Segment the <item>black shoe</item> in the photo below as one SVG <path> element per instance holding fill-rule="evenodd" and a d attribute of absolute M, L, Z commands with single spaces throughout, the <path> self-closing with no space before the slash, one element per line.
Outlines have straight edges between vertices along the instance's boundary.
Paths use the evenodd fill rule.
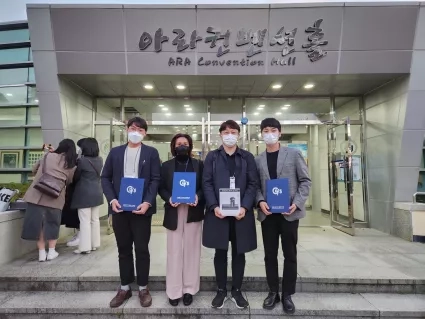
<path fill-rule="evenodd" d="M 186 306 L 188 306 L 192 304 L 193 300 L 193 296 L 191 294 L 187 293 L 183 295 L 183 304 Z"/>
<path fill-rule="evenodd" d="M 178 306 L 179 302 L 180 299 L 169 299 L 170 306 L 171 305 L 175 307 Z"/>
<path fill-rule="evenodd" d="M 282 301 L 283 307 L 283 309 L 286 314 L 294 314 L 295 312 L 295 306 L 291 298 L 291 296 L 285 296 Z"/>
<path fill-rule="evenodd" d="M 275 308 L 276 304 L 280 302 L 280 297 L 279 293 L 271 292 L 270 291 L 267 297 L 264 301 L 263 304 L 263 308 L 269 310 L 271 310 Z"/>
<path fill-rule="evenodd" d="M 248 307 L 249 305 L 248 301 L 243 297 L 242 292 L 238 289 L 234 290 L 232 290 L 232 296 L 231 300 L 236 304 L 237 308 L 242 309 L 244 309 Z"/>
<path fill-rule="evenodd" d="M 227 299 L 227 291 L 222 289 L 219 289 L 215 297 L 212 302 L 212 308 L 220 309 L 223 308 L 224 304 Z"/>

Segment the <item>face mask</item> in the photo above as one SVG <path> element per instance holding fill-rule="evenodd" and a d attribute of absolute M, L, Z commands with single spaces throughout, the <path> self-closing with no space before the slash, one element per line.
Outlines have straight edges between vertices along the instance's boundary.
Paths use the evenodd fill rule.
<path fill-rule="evenodd" d="M 229 147 L 232 147 L 236 144 L 238 140 L 238 136 L 233 134 L 225 134 L 227 135 L 223 135 L 222 138 L 224 144 Z"/>
<path fill-rule="evenodd" d="M 128 141 L 129 141 L 134 144 L 138 144 L 138 143 L 142 142 L 142 141 L 144 137 L 141 133 L 137 132 L 129 132 L 128 135 Z"/>
<path fill-rule="evenodd" d="M 263 139 L 265 143 L 269 145 L 269 144 L 273 144 L 277 143 L 279 139 L 278 134 L 270 133 L 264 133 L 263 135 Z"/>
<path fill-rule="evenodd" d="M 177 159 L 186 160 L 189 156 L 189 146 L 183 145 L 179 145 L 181 146 L 177 146 L 175 150 L 176 151 L 176 155 Z"/>
<path fill-rule="evenodd" d="M 77 146 L 76 149 L 78 158 L 79 157 L 81 157 L 82 153 L 82 152 L 81 148 Z"/>

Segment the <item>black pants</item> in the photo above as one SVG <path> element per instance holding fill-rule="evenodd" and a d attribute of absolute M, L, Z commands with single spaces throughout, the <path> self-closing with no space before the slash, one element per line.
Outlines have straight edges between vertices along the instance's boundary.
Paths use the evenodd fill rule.
<path fill-rule="evenodd" d="M 119 262 L 121 285 L 128 285 L 135 281 L 133 250 L 133 242 L 135 247 L 136 261 L 137 283 L 140 286 L 146 286 L 148 282 L 150 267 L 150 255 L 148 246 L 151 234 L 151 223 L 152 217 L 147 217 L 143 215 L 138 215 L 128 212 L 121 212 L 123 213 L 113 214 L 113 229 L 115 234 L 119 256 Z"/>
<path fill-rule="evenodd" d="M 231 243 L 232 249 L 232 289 L 241 289 L 243 279 L 244 275 L 245 265 L 245 254 L 238 254 L 237 251 L 236 235 L 235 224 L 235 220 L 233 217 L 229 217 L 229 239 Z M 227 272 L 228 250 L 215 249 L 215 253 L 214 262 L 216 277 L 217 284 L 219 289 L 227 290 Z"/>
<path fill-rule="evenodd" d="M 284 258 L 284 268 L 282 282 L 282 290 L 284 294 L 291 295 L 295 293 L 297 274 L 297 251 L 298 231 L 299 221 L 288 222 L 281 214 L 272 214 L 265 219 L 261 224 L 265 255 L 265 263 L 267 280 L 270 291 L 275 292 L 279 292 L 278 256 L 279 242 L 279 236 L 281 237 L 281 241 Z"/>

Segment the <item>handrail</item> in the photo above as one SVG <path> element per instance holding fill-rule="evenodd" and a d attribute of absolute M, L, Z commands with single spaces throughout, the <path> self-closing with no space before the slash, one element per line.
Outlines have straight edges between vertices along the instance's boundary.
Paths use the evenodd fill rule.
<path fill-rule="evenodd" d="M 415 192 L 413 195 L 413 203 L 416 203 L 416 199 L 417 195 L 425 195 L 425 192 Z"/>

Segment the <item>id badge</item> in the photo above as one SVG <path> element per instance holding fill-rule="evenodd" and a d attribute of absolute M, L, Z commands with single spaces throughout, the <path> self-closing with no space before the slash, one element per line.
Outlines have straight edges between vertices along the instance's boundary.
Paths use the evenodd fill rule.
<path fill-rule="evenodd" d="M 235 177 L 233 176 L 234 177 L 230 177 L 230 187 L 228 188 L 233 189 L 237 188 L 236 187 L 235 182 Z"/>

